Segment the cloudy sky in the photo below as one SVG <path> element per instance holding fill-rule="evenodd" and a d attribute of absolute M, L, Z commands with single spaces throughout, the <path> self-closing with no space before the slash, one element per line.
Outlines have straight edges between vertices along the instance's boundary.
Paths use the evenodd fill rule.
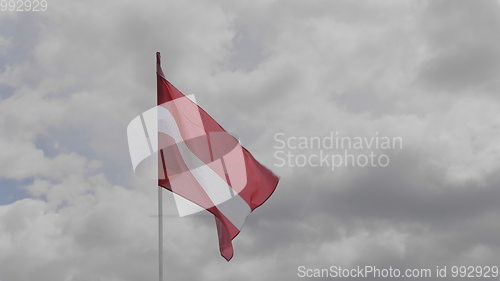
<path fill-rule="evenodd" d="M 132 174 L 125 128 L 135 116 L 155 105 L 155 52 L 161 50 L 165 75 L 186 94 L 196 94 L 199 103 L 262 162 L 282 178 L 277 190 L 268 202 L 251 214 L 241 234 L 234 240 L 235 256 L 229 264 L 219 256 L 216 230 L 212 216 L 205 214 L 176 218 L 173 199 L 165 193 L 166 206 L 165 231 L 167 280 L 296 280 L 298 266 L 367 265 L 432 268 L 436 265 L 492 265 L 500 261 L 500 110 L 500 2 L 496 0 L 373 0 L 367 1 L 327 0 L 186 1 L 76 1 L 48 0 L 48 12 L 0 12 L 0 281 L 157 280 L 156 190 L 154 184 Z M 276 167 L 274 134 L 282 133 L 288 136 L 324 136 L 335 130 L 347 136 L 382 135 L 403 137 L 404 149 L 390 152 L 391 164 L 386 168 L 345 167 L 334 172 L 324 167 Z"/>

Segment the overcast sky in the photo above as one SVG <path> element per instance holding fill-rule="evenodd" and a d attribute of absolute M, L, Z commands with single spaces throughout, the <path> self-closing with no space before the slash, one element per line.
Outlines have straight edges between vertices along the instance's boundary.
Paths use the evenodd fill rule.
<path fill-rule="evenodd" d="M 186 94 L 195 94 L 199 104 L 247 147 L 255 157 L 282 178 L 272 198 L 251 214 L 241 234 L 233 242 L 236 254 L 230 264 L 220 257 L 214 219 L 205 213 L 176 219 L 173 200 L 166 200 L 165 236 L 167 280 L 295 280 L 298 266 L 361 265 L 367 264 L 412 267 L 459 264 L 497 264 L 500 259 L 500 110 L 500 2 L 496 0 L 386 0 L 352 1 L 342 0 L 170 1 L 76 1 L 48 0 L 48 12 L 39 13 L 0 12 L 0 281 L 157 280 L 156 190 L 154 184 L 132 174 L 125 128 L 135 116 L 155 105 L 155 52 L 161 50 L 166 77 Z M 291 136 L 326 136 L 333 130 L 349 136 L 372 135 L 402 136 L 404 149 L 391 152 L 391 165 L 386 168 L 344 168 L 334 172 L 324 167 L 275 167 L 275 133 Z"/>

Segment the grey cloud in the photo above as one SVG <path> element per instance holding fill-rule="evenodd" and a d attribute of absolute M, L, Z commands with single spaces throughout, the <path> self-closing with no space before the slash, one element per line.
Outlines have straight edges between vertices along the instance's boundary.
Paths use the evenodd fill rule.
<path fill-rule="evenodd" d="M 496 75 L 500 66 L 500 54 L 497 47 L 500 42 L 497 35 L 500 30 L 500 13 L 498 1 L 488 0 L 475 2 L 465 1 L 443 1 L 430 1 L 422 19 L 425 35 L 428 39 L 429 59 L 423 64 L 421 76 L 428 84 L 442 90 L 457 93 L 469 90 L 484 91 L 488 92 L 488 86 L 496 82 Z"/>

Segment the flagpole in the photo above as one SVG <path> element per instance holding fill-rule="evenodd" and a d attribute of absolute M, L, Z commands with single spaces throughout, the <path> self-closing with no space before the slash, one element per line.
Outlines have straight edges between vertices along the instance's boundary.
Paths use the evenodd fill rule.
<path fill-rule="evenodd" d="M 163 188 L 158 184 L 158 249 L 158 255 L 159 277 L 159 281 L 164 281 L 163 277 L 164 261 L 163 252 L 164 248 L 163 243 L 163 193 L 162 195 Z M 158 51 L 156 54 L 156 64 L 157 82 L 158 86 L 158 75 L 163 75 L 161 68 L 161 61 L 160 54 Z M 160 149 L 156 149 L 158 150 L 158 156 L 161 155 L 163 168 L 165 171 L 165 165 L 162 153 Z M 158 98 L 158 87 L 157 90 L 157 106 L 159 101 Z"/>
<path fill-rule="evenodd" d="M 163 228 L 163 204 L 162 187 L 158 185 L 158 242 L 159 252 L 158 256 L 159 270 L 159 281 L 163 281 Z"/>

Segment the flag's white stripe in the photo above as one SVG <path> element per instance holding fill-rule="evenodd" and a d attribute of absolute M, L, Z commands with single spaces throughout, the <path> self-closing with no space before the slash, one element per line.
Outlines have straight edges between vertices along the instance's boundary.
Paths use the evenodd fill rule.
<path fill-rule="evenodd" d="M 184 142 L 176 122 L 174 118 L 166 108 L 158 106 L 158 131 L 166 134 L 172 137 L 176 142 L 182 158 L 192 174 L 217 208 L 232 222 L 235 227 L 241 229 L 246 218 L 250 214 L 251 210 L 247 202 L 237 194 L 233 198 L 229 193 L 230 186 L 215 172 L 196 156 L 191 151 Z"/>

